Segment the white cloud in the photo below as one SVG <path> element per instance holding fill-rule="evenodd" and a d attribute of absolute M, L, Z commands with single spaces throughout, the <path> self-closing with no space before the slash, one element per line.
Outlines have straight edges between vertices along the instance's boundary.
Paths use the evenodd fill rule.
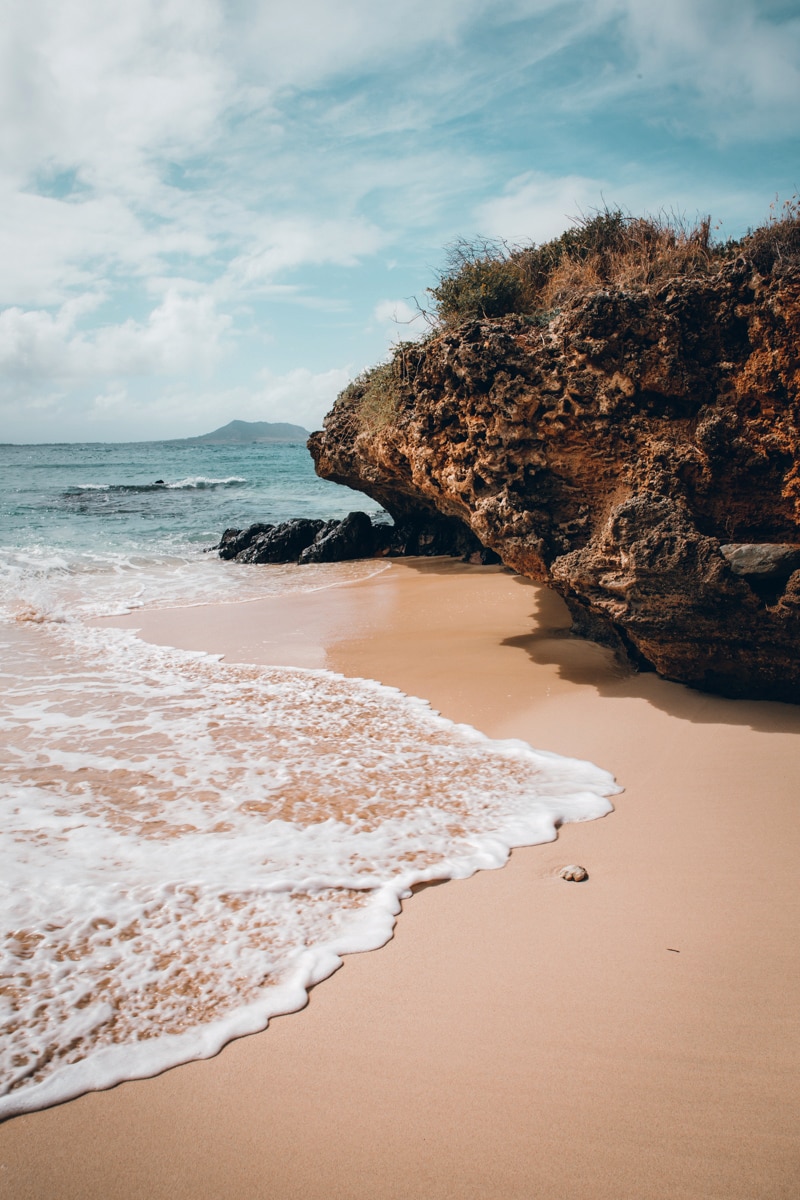
<path fill-rule="evenodd" d="M 179 384 L 145 400 L 128 399 L 129 417 L 138 423 L 138 428 L 146 432 L 138 436 L 179 437 L 202 433 L 226 423 L 232 419 L 282 421 L 298 424 L 310 430 L 318 429 L 337 395 L 354 376 L 350 367 L 338 367 L 316 373 L 302 367 L 280 374 L 263 368 L 249 385 L 205 390 L 187 389 Z M 114 404 L 118 391 L 112 388 L 104 401 L 109 407 Z"/>
<path fill-rule="evenodd" d="M 252 395 L 250 411 L 266 414 L 255 419 L 286 420 L 300 424 L 311 430 L 319 428 L 323 419 L 338 394 L 354 376 L 350 367 L 343 367 L 315 373 L 305 368 L 297 368 L 283 374 L 277 374 L 265 369 L 259 373 L 260 389 Z"/>
<path fill-rule="evenodd" d="M 688 132 L 705 136 L 711 128 L 723 138 L 776 138 L 797 133 L 797 110 L 800 103 L 800 15 L 795 10 L 788 19 L 776 19 L 775 6 L 755 0 L 673 0 L 668 4 L 658 4 L 648 0 L 600 0 L 599 13 L 618 22 L 619 35 L 633 57 L 633 71 L 616 81 L 614 86 L 628 92 L 663 92 L 666 88 L 683 97 L 684 113 L 673 103 L 672 119 L 679 123 L 683 119 Z M 698 122 L 697 103 L 706 118 Z"/>
<path fill-rule="evenodd" d="M 445 60 L 478 18 L 488 16 L 501 23 L 554 8 L 554 0 L 505 0 L 501 9 L 491 0 L 406 0 L 396 0 L 391 4 L 378 5 L 372 0 L 341 0 L 334 6 L 327 0 L 298 0 L 290 4 L 267 4 L 256 2 L 242 6 L 234 35 L 240 37 L 244 56 L 253 74 L 259 74 L 275 86 L 297 88 L 316 87 L 335 76 L 352 77 L 353 73 L 367 68 L 374 71 L 393 65 L 429 44 L 441 48 Z"/>
<path fill-rule="evenodd" d="M 216 311 L 212 297 L 206 295 L 187 297 L 169 291 L 160 305 L 153 309 L 144 323 L 130 319 L 115 325 L 101 326 L 87 332 L 76 328 L 76 319 L 87 309 L 87 302 L 66 304 L 55 315 L 45 310 L 8 309 L 0 314 L 0 365 L 9 388 L 16 388 L 21 381 L 33 384 L 41 380 L 55 380 L 62 384 L 81 383 L 94 378 L 208 372 L 216 365 L 223 350 L 223 340 L 231 325 L 231 317 Z"/>
<path fill-rule="evenodd" d="M 375 301 L 376 296 L 423 289 L 445 241 L 469 229 L 510 240 L 547 240 L 597 204 L 718 210 L 717 196 L 736 197 L 721 216 L 753 221 L 752 192 L 764 186 L 763 205 L 782 181 L 721 178 L 709 199 L 687 165 L 680 183 L 670 179 L 686 145 L 796 135 L 799 19 L 788 21 L 766 0 L 679 0 L 661 7 L 643 0 L 412 0 L 377 7 L 373 0 L 298 0 L 290 5 L 253 0 L 129 0 L 121 8 L 100 0 L 30 0 L 7 6 L 0 29 L 0 307 L 0 360 L 12 395 L 56 408 L 67 393 L 108 423 L 131 405 L 156 423 L 191 414 L 192 381 L 224 366 L 207 395 L 211 407 L 228 395 L 245 405 L 304 406 L 319 419 L 335 392 L 325 364 L 360 359 L 411 331 L 404 301 Z M 610 129 L 645 121 L 666 140 L 660 179 L 601 134 L 608 114 Z M 131 380 L 172 380 L 149 407 Z M 237 391 L 233 383 L 253 379 L 268 344 L 275 373 Z M 388 281 L 379 257 L 395 259 L 401 279 Z"/>
<path fill-rule="evenodd" d="M 111 417 L 115 418 L 120 415 L 128 413 L 132 405 L 127 389 L 121 382 L 111 383 L 103 392 L 96 395 L 93 401 L 93 415 L 105 418 Z"/>
<path fill-rule="evenodd" d="M 580 215 L 602 204 L 603 182 L 598 180 L 575 175 L 555 177 L 536 172 L 530 172 L 511 180 L 500 195 L 479 206 L 475 214 L 478 229 L 481 234 L 506 240 L 512 244 L 532 241 L 543 242 L 559 235 Z"/>
<path fill-rule="evenodd" d="M 233 387 L 201 388 L 187 387 L 184 379 L 158 388 L 151 379 L 144 388 L 118 380 L 110 381 L 100 390 L 42 393 L 32 398 L 28 406 L 36 412 L 36 424 L 26 426 L 21 420 L 16 394 L 5 397 L 0 390 L 0 417 L 4 433 L 10 440 L 92 440 L 96 438 L 119 440 L 146 440 L 197 435 L 222 425 L 233 419 L 288 421 L 312 430 L 319 427 L 337 395 L 353 376 L 353 369 L 346 366 L 316 372 L 303 368 L 281 373 L 262 369 L 249 384 Z"/>
<path fill-rule="evenodd" d="M 104 0 L 30 0 L 24 5 L 14 5 L 5 11 L 0 63 L 3 161 L 21 177 L 47 166 L 79 169 L 85 182 L 95 185 L 106 183 L 135 195 L 148 186 L 153 153 L 185 152 L 205 146 L 214 133 L 231 81 L 229 69 L 218 52 L 221 10 L 213 0 L 131 0 L 111 12 Z"/>
<path fill-rule="evenodd" d="M 290 217 L 269 222 L 261 233 L 256 235 L 255 243 L 232 261 L 228 274 L 228 286 L 247 288 L 272 281 L 277 274 L 300 266 L 333 264 L 352 267 L 363 257 L 378 251 L 385 237 L 376 226 L 359 218 L 317 221 L 303 217 Z"/>
<path fill-rule="evenodd" d="M 0 187 L 3 221 L 0 225 L 0 258 L 4 266 L 0 287 L 0 304 L 49 306 L 61 302 L 71 291 L 118 280 L 123 275 L 138 277 L 164 272 L 164 263 L 174 256 L 198 260 L 210 254 L 214 245 L 208 235 L 191 220 L 163 222 L 149 229 L 139 214 L 112 194 L 94 194 L 82 201 L 69 201 Z"/>
<path fill-rule="evenodd" d="M 424 336 L 428 327 L 419 308 L 414 307 L 405 299 L 387 300 L 379 301 L 375 308 L 372 316 L 384 328 L 387 344 L 391 346 L 403 341 L 409 341 Z"/>

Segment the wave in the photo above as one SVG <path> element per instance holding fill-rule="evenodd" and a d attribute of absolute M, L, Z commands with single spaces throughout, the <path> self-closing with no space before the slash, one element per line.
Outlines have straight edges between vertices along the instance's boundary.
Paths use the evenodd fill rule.
<path fill-rule="evenodd" d="M 198 490 L 214 488 L 234 487 L 248 482 L 246 478 L 238 476 L 219 478 L 200 476 L 191 476 L 175 481 L 167 481 L 160 479 L 144 484 L 79 484 L 70 486 L 62 494 L 63 498 L 70 499 L 83 496 L 88 493 L 136 494 L 176 490 Z"/>
<path fill-rule="evenodd" d="M 305 1004 L 308 989 L 340 966 L 341 955 L 376 948 L 389 938 L 402 902 L 415 884 L 502 867 L 513 846 L 553 840 L 562 822 L 589 820 L 611 811 L 609 797 L 619 790 L 611 776 L 591 764 L 537 751 L 520 741 L 492 741 L 474 729 L 445 720 L 426 703 L 376 683 L 319 671 L 224 664 L 212 656 L 147 645 L 128 631 L 72 626 L 13 630 L 4 655 L 8 682 L 0 704 L 0 725 L 12 751 L 0 769 L 0 926 L 7 987 L 0 1019 L 0 1119 L 216 1053 L 225 1042 Z"/>
<path fill-rule="evenodd" d="M 361 580 L 389 569 L 386 560 L 358 560 L 328 564 L 274 564 L 267 570 L 255 570 L 222 560 L 204 552 L 202 546 L 176 545 L 169 551 L 110 547 L 102 551 L 57 551 L 46 545 L 31 545 L 13 550 L 0 550 L 0 626 L 25 622 L 71 622 L 104 616 L 123 615 L 142 608 L 193 607 L 211 603 L 250 602 L 274 595 L 324 590 Z"/>

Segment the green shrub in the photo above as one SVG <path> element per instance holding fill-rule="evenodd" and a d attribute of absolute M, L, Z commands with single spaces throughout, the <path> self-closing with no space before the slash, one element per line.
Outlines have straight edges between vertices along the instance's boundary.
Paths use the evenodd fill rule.
<path fill-rule="evenodd" d="M 524 300 L 524 277 L 517 261 L 509 255 L 503 244 L 482 239 L 474 244 L 462 239 L 450 246 L 448 264 L 437 286 L 428 290 L 433 298 L 438 319 L 447 324 L 456 324 L 467 320 L 500 317 L 520 310 Z"/>
<path fill-rule="evenodd" d="M 713 242 L 710 216 L 693 226 L 671 213 L 650 217 L 633 217 L 619 209 L 603 209 L 579 220 L 557 238 L 543 244 L 514 247 L 487 238 L 460 239 L 451 245 L 437 285 L 431 289 L 434 321 L 445 327 L 476 319 L 495 318 L 515 313 L 527 316 L 538 324 L 546 324 L 569 299 L 602 287 L 638 288 L 669 278 L 715 272 L 735 254 L 745 254 L 762 273 L 768 273 L 777 263 L 800 262 L 800 199 L 795 195 L 763 226 L 738 241 Z"/>

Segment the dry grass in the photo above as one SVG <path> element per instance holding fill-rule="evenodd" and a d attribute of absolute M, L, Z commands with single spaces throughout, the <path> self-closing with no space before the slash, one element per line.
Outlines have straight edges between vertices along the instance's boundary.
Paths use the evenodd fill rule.
<path fill-rule="evenodd" d="M 376 433 L 393 423 L 402 405 L 412 395 L 412 385 L 421 357 L 421 345 L 413 342 L 404 342 L 397 346 L 389 360 L 363 372 L 344 389 L 337 402 L 340 408 L 349 412 L 350 419 L 346 426 L 353 437 L 362 432 Z"/>
<path fill-rule="evenodd" d="M 771 216 L 766 224 L 751 232 L 739 244 L 761 273 L 768 274 L 777 267 L 800 263 L 800 196 L 794 195 L 780 206 L 777 196 L 771 207 Z"/>
<path fill-rule="evenodd" d="M 651 285 L 676 276 L 707 274 L 714 264 L 714 255 L 710 245 L 710 218 L 705 219 L 697 226 L 688 230 L 675 222 L 660 218 L 625 219 L 618 236 L 603 244 L 586 246 L 565 254 L 544 283 L 537 298 L 547 309 L 560 306 L 570 297 L 611 285 L 626 289 L 633 289 Z"/>
<path fill-rule="evenodd" d="M 429 291 L 433 298 L 436 322 L 449 327 L 465 320 L 499 317 L 512 313 L 526 314 L 537 320 L 550 315 L 572 299 L 601 288 L 640 289 L 672 278 L 713 274 L 734 257 L 744 255 L 761 273 L 769 273 L 777 264 L 800 263 L 800 201 L 796 195 L 772 213 L 766 224 L 737 241 L 714 242 L 710 216 L 693 225 L 672 214 L 636 218 L 617 210 L 604 209 L 580 220 L 558 238 L 544 244 L 510 248 L 503 243 L 481 238 L 472 243 L 462 239 L 452 245 L 438 285 Z"/>
<path fill-rule="evenodd" d="M 558 238 L 543 244 L 512 248 L 491 239 L 459 240 L 449 248 L 447 263 L 436 287 L 429 290 L 434 302 L 433 314 L 426 314 L 434 331 L 477 319 L 492 319 L 515 313 L 544 326 L 566 305 L 587 294 L 607 287 L 634 290 L 655 286 L 669 279 L 710 276 L 737 257 L 764 275 L 800 262 L 800 197 L 794 196 L 779 207 L 776 200 L 767 223 L 740 239 L 714 242 L 710 217 L 692 225 L 671 214 L 636 218 L 617 210 L 602 210 L 580 220 Z M 378 433 L 395 423 L 402 408 L 412 397 L 414 379 L 424 352 L 424 343 L 403 342 L 395 350 L 389 360 L 361 373 L 341 394 L 337 402 L 340 418 L 338 425 L 343 438 L 353 440 L 361 433 Z"/>

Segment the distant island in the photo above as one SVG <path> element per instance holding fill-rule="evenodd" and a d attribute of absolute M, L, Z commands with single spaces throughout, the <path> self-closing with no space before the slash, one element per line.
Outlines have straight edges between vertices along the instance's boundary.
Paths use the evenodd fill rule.
<path fill-rule="evenodd" d="M 306 441 L 310 433 L 301 426 L 288 423 L 259 421 L 253 422 L 234 420 L 212 432 L 194 437 L 174 440 L 186 445 L 216 444 L 225 445 L 278 442 Z"/>

